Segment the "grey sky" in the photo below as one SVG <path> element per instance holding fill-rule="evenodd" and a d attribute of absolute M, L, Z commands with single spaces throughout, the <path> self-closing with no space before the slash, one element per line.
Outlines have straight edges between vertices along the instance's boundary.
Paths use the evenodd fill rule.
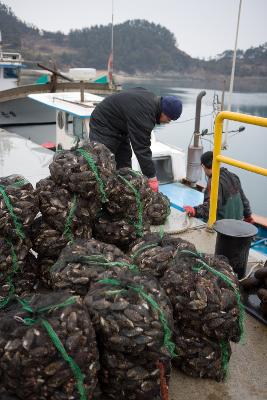
<path fill-rule="evenodd" d="M 114 24 L 120 23 L 130 19 L 145 19 L 152 22 L 161 24 L 173 32 L 176 38 L 179 48 L 194 57 L 205 57 L 214 56 L 228 49 L 232 49 L 234 46 L 239 0 L 114 0 Z M 0 0 L 12 8 L 17 17 L 42 29 L 53 31 L 60 30 L 66 33 L 71 29 L 77 29 L 101 24 L 105 25 L 111 22 L 112 0 L 77 0 L 73 1 L 55 0 Z M 266 22 L 267 10 L 267 0 L 243 0 L 238 44 L 238 48 L 243 50 L 253 46 L 257 46 L 267 42 L 267 26 Z M 116 36 L 114 40 L 116 46 Z"/>

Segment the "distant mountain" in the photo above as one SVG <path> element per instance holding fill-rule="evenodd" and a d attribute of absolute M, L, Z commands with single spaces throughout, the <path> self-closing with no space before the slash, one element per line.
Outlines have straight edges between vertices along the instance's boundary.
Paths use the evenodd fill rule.
<path fill-rule="evenodd" d="M 130 20 L 114 26 L 114 68 L 117 73 L 124 73 L 134 75 L 138 74 L 171 77 L 183 77 L 186 83 L 187 78 L 192 81 L 192 86 L 209 88 L 210 85 L 221 87 L 223 80 L 228 80 L 231 72 L 233 51 L 227 50 L 213 59 L 203 60 L 193 58 L 178 48 L 174 35 L 163 26 L 143 20 Z M 99 69 L 106 69 L 111 43 L 111 25 L 105 26 L 101 25 L 88 28 L 71 30 L 67 36 L 61 32 L 42 31 L 35 26 L 27 24 L 16 17 L 10 8 L 0 2 L 0 28 L 2 32 L 4 48 L 20 50 L 26 60 L 47 63 L 51 61 L 55 62 L 59 68 L 64 69 L 71 67 L 93 67 Z M 245 51 L 238 50 L 236 67 L 237 85 L 245 85 L 254 82 L 250 87 L 253 91 L 255 81 L 260 88 L 255 90 L 263 90 L 263 81 L 267 91 L 266 77 L 267 73 L 267 42 L 259 47 L 251 48 Z"/>

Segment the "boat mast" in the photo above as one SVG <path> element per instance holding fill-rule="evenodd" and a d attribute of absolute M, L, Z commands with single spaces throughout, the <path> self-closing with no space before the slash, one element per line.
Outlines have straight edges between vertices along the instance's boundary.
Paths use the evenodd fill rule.
<path fill-rule="evenodd" d="M 4 58 L 3 57 L 2 50 L 2 33 L 0 29 L 0 59 Z"/>
<path fill-rule="evenodd" d="M 113 53 L 114 37 L 113 31 L 114 21 L 114 0 L 112 0 L 112 18 L 111 33 L 111 52 L 113 58 Z"/>
<path fill-rule="evenodd" d="M 114 6 L 114 0 L 112 0 L 112 15 L 111 32 L 111 49 L 108 61 L 108 78 L 110 87 L 114 86 L 113 85 L 113 55 L 114 37 L 113 28 L 114 12 L 113 14 Z"/>
<path fill-rule="evenodd" d="M 236 33 L 234 50 L 232 67 L 230 83 L 229 92 L 228 107 L 228 111 L 231 111 L 232 101 L 232 96 L 234 81 L 235 71 L 236 57 L 237 47 L 239 28 L 240 16 L 241 12 L 242 0 L 240 0 L 239 5 L 238 17 Z M 228 148 L 228 130 L 229 120 L 226 120 L 226 123 L 225 134 L 222 146 L 223 150 Z"/>

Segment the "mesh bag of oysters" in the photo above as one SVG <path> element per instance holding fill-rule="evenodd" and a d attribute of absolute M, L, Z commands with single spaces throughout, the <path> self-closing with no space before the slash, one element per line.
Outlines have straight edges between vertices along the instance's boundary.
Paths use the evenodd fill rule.
<path fill-rule="evenodd" d="M 73 243 L 69 243 L 61 253 L 58 260 L 50 270 L 52 283 L 54 289 L 66 289 L 70 292 L 84 296 L 90 288 L 91 284 L 101 278 L 110 277 L 116 277 L 122 271 L 132 271 L 132 273 L 138 273 L 137 267 L 131 263 L 131 261 L 120 249 L 113 245 L 104 243 L 94 239 L 88 240 L 77 239 Z"/>
<path fill-rule="evenodd" d="M 259 299 L 259 313 L 265 318 L 267 318 L 267 260 L 263 267 L 259 268 L 253 273 L 249 276 L 241 280 L 240 283 L 245 292 L 245 295 L 250 295 L 250 294 L 254 295 L 256 294 Z"/>
<path fill-rule="evenodd" d="M 33 186 L 23 177 L 19 175 L 12 175 L 4 178 L 0 178 L 0 231 L 2 235 L 11 239 L 19 237 L 24 238 L 26 235 L 35 217 L 39 210 L 37 201 Z"/>
<path fill-rule="evenodd" d="M 51 178 L 45 178 L 37 183 L 36 187 L 39 200 L 39 205 L 44 221 L 47 225 L 61 234 L 68 240 L 73 236 L 78 238 L 91 239 L 92 232 L 91 228 L 92 220 L 96 217 L 97 213 L 101 207 L 100 201 L 96 198 L 90 201 L 68 191 L 66 188 L 58 186 Z"/>
<path fill-rule="evenodd" d="M 115 162 L 114 155 L 102 144 L 94 142 L 86 143 L 81 148 L 70 150 L 64 150 L 57 153 L 53 161 L 49 166 L 52 180 L 57 184 L 69 190 L 70 192 L 80 194 L 81 197 L 93 200 L 96 199 L 100 199 L 105 201 L 105 185 L 108 178 L 110 178 L 115 171 Z"/>
<path fill-rule="evenodd" d="M 163 225 L 166 221 L 171 212 L 170 205 L 170 201 L 168 197 L 163 194 L 159 192 L 155 192 L 151 191 L 150 198 L 149 202 L 147 202 L 144 212 L 145 216 L 145 219 L 148 220 L 151 225 Z"/>
<path fill-rule="evenodd" d="M 29 238 L 29 234 L 30 228 L 38 211 L 38 203 L 32 185 L 20 175 L 11 175 L 0 179 L 0 274 L 0 306 L 4 305 L 12 294 L 17 292 L 19 295 L 20 283 L 20 278 L 23 278 L 22 274 L 25 270 L 26 259 L 32 244 Z M 28 282 L 29 287 L 35 284 Z M 24 288 L 26 282 L 24 277 Z M 20 272 L 20 277 L 16 276 Z"/>
<path fill-rule="evenodd" d="M 50 288 L 51 284 L 49 271 L 52 265 L 56 262 L 61 251 L 69 241 L 73 241 L 75 237 L 79 238 L 90 239 L 92 236 L 92 222 L 101 206 L 99 199 L 90 201 L 70 192 L 65 188 L 57 185 L 50 177 L 37 182 L 37 193 L 39 201 L 39 206 L 43 216 L 35 220 L 31 232 L 31 236 L 33 245 L 33 249 L 37 252 L 39 265 L 43 283 Z"/>
<path fill-rule="evenodd" d="M 44 221 L 43 216 L 36 218 L 32 226 L 31 231 L 32 248 L 37 254 L 37 260 L 39 267 L 39 277 L 42 284 L 46 287 L 51 287 L 51 282 L 50 269 L 54 264 L 57 260 L 62 250 L 67 245 L 68 241 L 67 237 L 46 223 Z"/>
<path fill-rule="evenodd" d="M 157 278 L 161 278 L 164 274 L 167 268 L 175 264 L 175 257 L 177 246 L 177 241 L 173 240 L 170 235 L 166 234 L 162 235 L 157 233 L 146 233 L 143 237 L 138 239 L 130 245 L 129 255 L 133 263 L 137 265 L 140 271 L 151 274 Z"/>
<path fill-rule="evenodd" d="M 42 213 L 42 222 L 38 222 L 32 232 L 33 240 L 33 247 L 38 254 L 38 259 L 41 267 L 42 277 L 46 285 L 51 286 L 49 271 L 51 267 L 56 261 L 60 252 L 66 245 L 68 241 L 72 241 L 76 238 L 90 239 L 92 236 L 92 224 L 102 206 L 102 202 L 106 202 L 105 187 L 105 183 L 115 170 L 115 164 L 114 157 L 110 151 L 103 145 L 98 143 L 85 143 L 83 148 L 61 151 L 56 154 L 53 161 L 50 166 L 51 177 L 44 179 L 37 183 L 37 193 L 39 201 L 39 206 Z"/>
<path fill-rule="evenodd" d="M 97 238 L 116 245 L 124 250 L 128 250 L 128 246 L 138 237 L 142 237 L 144 233 L 148 232 L 151 224 L 159 224 L 164 223 L 170 212 L 170 203 L 166 196 L 159 193 L 154 193 L 149 187 L 147 178 L 140 173 L 127 168 L 121 168 L 107 181 L 106 192 L 108 202 L 104 204 L 105 212 L 97 218 L 94 228 L 94 234 Z"/>
<path fill-rule="evenodd" d="M 105 183 L 115 170 L 115 166 L 114 155 L 103 145 L 95 142 L 85 144 L 83 148 L 79 148 L 72 150 L 61 151 L 55 154 L 53 162 L 49 165 L 51 177 L 44 179 L 37 183 L 37 192 L 39 200 L 39 205 L 45 222 L 52 228 L 65 235 L 69 240 L 71 236 L 87 239 L 91 237 L 91 225 L 101 207 L 102 203 L 107 201 L 105 193 Z"/>
<path fill-rule="evenodd" d="M 27 400 L 51 399 L 56 400 L 85 400 L 92 399 L 97 381 L 97 372 L 99 367 L 98 354 L 95 338 L 95 333 L 88 312 L 83 305 L 79 297 L 70 297 L 69 293 L 61 292 L 38 295 L 25 299 L 11 302 L 1 316 L 0 325 L 1 338 L 0 343 L 0 386 L 6 390 L 10 395 L 15 395 L 18 399 Z"/>
<path fill-rule="evenodd" d="M 193 374 L 212 377 L 216 379 L 222 379 L 225 375 L 226 370 L 225 366 L 230 357 L 230 351 L 226 351 L 230 341 L 238 342 L 243 332 L 244 309 L 241 299 L 237 278 L 229 264 L 220 258 L 198 253 L 192 249 L 192 244 L 188 243 L 188 247 L 183 245 L 183 249 L 177 252 L 175 265 L 167 269 L 160 281 L 162 286 L 166 291 L 173 305 L 176 330 L 176 342 L 178 343 L 177 354 L 182 343 L 177 339 L 180 335 L 183 339 L 183 357 L 177 358 L 174 362 L 180 366 L 184 363 L 188 366 L 182 369 L 188 371 L 189 364 Z M 203 363 L 204 354 L 200 350 L 192 364 L 187 363 L 191 356 L 190 343 L 194 342 L 197 346 L 197 341 L 188 330 L 194 333 L 203 345 L 209 340 L 217 344 L 217 354 L 220 354 L 220 363 L 216 364 L 219 370 L 204 371 L 206 367 Z M 197 357 L 204 368 L 200 373 L 198 369 Z"/>
<path fill-rule="evenodd" d="M 130 245 L 140 236 L 150 231 L 150 225 L 142 220 L 140 224 L 136 224 L 132 223 L 125 217 L 117 217 L 109 214 L 109 213 L 102 211 L 100 215 L 96 219 L 94 223 L 93 234 L 94 237 L 107 243 L 113 244 L 117 246 L 124 251 L 128 251 Z"/>
<path fill-rule="evenodd" d="M 176 347 L 176 351 L 178 355 L 173 361 L 173 365 L 180 369 L 188 375 L 195 377 L 214 379 L 221 382 L 226 376 L 228 369 L 228 365 L 231 354 L 231 348 L 229 342 L 225 341 L 218 342 L 218 341 L 207 337 L 199 335 L 199 333 L 191 329 L 179 329 L 176 324 L 174 332 L 174 340 Z"/>
<path fill-rule="evenodd" d="M 151 276 L 134 275 L 129 272 L 122 271 L 116 279 L 102 279 L 92 285 L 90 290 L 85 297 L 84 302 L 90 312 L 97 335 L 101 366 L 99 374 L 99 379 L 103 393 L 110 399 L 129 399 L 134 400 L 161 399 L 160 371 L 158 365 L 159 361 L 163 366 L 166 380 L 168 381 L 171 366 L 170 361 L 174 353 L 174 345 L 172 341 L 172 331 L 173 327 L 172 308 L 168 298 L 155 279 Z"/>

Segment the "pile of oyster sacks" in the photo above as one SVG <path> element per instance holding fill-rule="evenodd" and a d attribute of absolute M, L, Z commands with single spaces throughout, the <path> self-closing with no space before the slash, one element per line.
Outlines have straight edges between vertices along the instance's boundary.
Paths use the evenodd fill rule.
<path fill-rule="evenodd" d="M 92 142 L 81 147 L 56 153 L 50 167 L 51 176 L 38 182 L 35 188 L 21 176 L 13 175 L 0 180 L 0 398 L 30 400 L 123 399 L 132 400 L 165 399 L 172 365 L 193 377 L 210 378 L 220 381 L 224 379 L 231 353 L 230 341 L 239 342 L 242 333 L 243 311 L 237 279 L 228 263 L 223 259 L 199 253 L 194 245 L 180 238 L 169 235 L 161 229 L 159 233 L 151 233 L 150 225 L 163 225 L 171 211 L 168 197 L 150 190 L 146 176 L 127 168 L 117 170 L 113 156 L 104 145 Z"/>

